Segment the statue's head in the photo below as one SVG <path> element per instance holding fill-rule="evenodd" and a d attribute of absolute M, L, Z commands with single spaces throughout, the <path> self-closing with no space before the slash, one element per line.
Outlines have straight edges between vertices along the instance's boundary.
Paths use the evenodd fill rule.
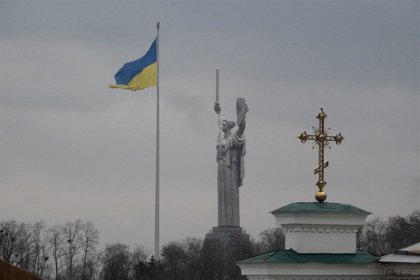
<path fill-rule="evenodd" d="M 226 134 L 224 135 L 229 135 L 232 128 L 234 128 L 236 124 L 234 121 L 228 119 L 224 119 L 222 122 L 222 131 Z"/>

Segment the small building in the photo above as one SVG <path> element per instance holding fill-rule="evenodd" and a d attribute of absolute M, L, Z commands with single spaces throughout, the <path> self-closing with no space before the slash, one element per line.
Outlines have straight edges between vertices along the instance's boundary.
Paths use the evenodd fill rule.
<path fill-rule="evenodd" d="M 395 253 L 386 255 L 380 258 L 379 262 L 382 264 L 384 271 L 384 279 L 391 280 L 403 280 L 420 279 L 420 242 L 411 246 L 395 251 Z"/>
<path fill-rule="evenodd" d="M 285 233 L 285 250 L 277 250 L 253 257 L 238 261 L 237 265 L 241 268 L 241 273 L 251 280 L 288 280 L 309 279 L 314 280 L 335 279 L 339 280 L 352 279 L 365 279 L 380 280 L 382 275 L 382 266 L 377 262 L 380 258 L 366 251 L 357 251 L 356 246 L 356 233 L 365 224 L 365 219 L 370 213 L 361 209 L 348 204 L 322 202 L 296 202 L 270 212 L 275 216 L 277 224 L 282 226 Z"/>
<path fill-rule="evenodd" d="M 281 226 L 285 233 L 285 250 L 276 250 L 235 262 L 240 267 L 242 275 L 246 275 L 249 280 L 366 280 L 420 280 L 420 243 L 398 250 L 394 253 L 379 257 L 372 254 L 367 251 L 358 251 L 356 245 L 356 232 L 365 224 L 365 218 L 371 213 L 348 204 L 321 202 L 297 202 L 282 207 L 271 212 L 276 219 L 277 224 Z"/>

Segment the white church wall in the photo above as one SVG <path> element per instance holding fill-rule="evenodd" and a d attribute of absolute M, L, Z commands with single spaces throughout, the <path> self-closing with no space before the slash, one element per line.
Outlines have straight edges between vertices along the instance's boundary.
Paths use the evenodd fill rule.
<path fill-rule="evenodd" d="M 248 279 L 257 280 L 267 280 L 271 279 L 284 280 L 297 280 L 304 279 L 319 280 L 323 279 L 334 280 L 360 280 L 364 279 L 375 280 L 381 280 L 382 268 L 380 264 L 376 263 L 367 264 L 363 265 L 359 264 L 322 264 L 318 263 L 298 264 L 276 264 L 260 264 L 240 265 L 241 269 L 242 275 L 247 275 Z"/>
<path fill-rule="evenodd" d="M 383 267 L 383 273 L 386 277 L 383 279 L 390 280 L 394 279 L 401 280 L 405 279 L 409 280 L 416 279 L 416 280 L 420 280 L 420 263 L 382 263 Z M 398 278 L 395 277 L 398 276 Z"/>
<path fill-rule="evenodd" d="M 300 253 L 356 253 L 356 236 L 358 228 L 354 226 L 350 227 L 323 225 L 287 225 L 283 227 L 286 237 L 286 249 L 293 249 Z"/>

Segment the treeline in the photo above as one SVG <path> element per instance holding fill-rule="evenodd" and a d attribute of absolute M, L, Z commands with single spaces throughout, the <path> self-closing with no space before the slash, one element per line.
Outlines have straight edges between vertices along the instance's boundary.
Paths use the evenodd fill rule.
<path fill-rule="evenodd" d="M 239 268 L 235 265 L 234 261 L 265 252 L 278 249 L 284 249 L 284 234 L 280 228 L 267 229 L 261 232 L 257 241 L 245 234 L 237 234 L 230 243 L 224 244 L 216 240 L 205 241 L 195 238 L 188 238 L 178 241 L 169 242 L 162 247 L 159 262 L 146 248 L 139 246 L 133 248 L 121 243 L 108 244 L 103 250 L 98 250 L 99 234 L 93 223 L 78 220 L 61 225 L 47 227 L 44 222 L 30 223 L 20 223 L 10 220 L 0 222 L 0 258 L 12 264 L 34 273 L 46 280 L 144 280 L 152 279 L 189 280 L 241 279 Z M 406 217 L 394 216 L 387 219 L 374 218 L 359 232 L 357 240 L 358 248 L 380 255 L 420 242 L 420 211 L 416 211 Z"/>
<path fill-rule="evenodd" d="M 119 243 L 109 244 L 102 250 L 98 250 L 99 232 L 92 222 L 83 222 L 79 220 L 49 227 L 43 221 L 34 223 L 19 223 L 13 220 L 0 221 L 0 258 L 9 263 L 31 272 L 47 280 L 128 280 L 151 279 L 222 279 L 228 275 L 230 279 L 239 279 L 241 273 L 232 261 L 262 252 L 278 248 L 284 248 L 284 235 L 279 228 L 265 230 L 260 234 L 261 240 L 257 242 L 251 240 L 247 234 L 235 236 L 232 243 L 223 244 L 216 240 L 205 242 L 201 239 L 192 238 L 171 242 L 162 247 L 160 261 L 156 260 L 146 248 L 139 246 L 131 249 L 127 245 Z"/>
<path fill-rule="evenodd" d="M 396 250 L 404 248 L 414 244 L 420 242 L 420 211 L 415 211 L 406 217 L 394 216 L 386 219 L 377 217 L 367 223 L 359 232 L 357 240 L 358 248 L 362 250 L 366 250 L 376 255 L 380 256 L 386 254 L 392 253 Z"/>
<path fill-rule="evenodd" d="M 33 273 L 44 279 L 68 280 L 79 279 L 96 279 L 98 272 L 100 260 L 100 256 L 97 252 L 97 245 L 99 241 L 99 232 L 94 226 L 92 222 L 83 223 L 79 220 L 62 225 L 58 225 L 48 228 L 44 221 L 33 223 L 18 223 L 13 220 L 0 222 L 0 256 L 3 260 Z"/>

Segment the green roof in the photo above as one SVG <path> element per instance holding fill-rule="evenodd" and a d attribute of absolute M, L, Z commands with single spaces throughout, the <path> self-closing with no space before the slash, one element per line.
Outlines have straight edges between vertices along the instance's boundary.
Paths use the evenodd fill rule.
<path fill-rule="evenodd" d="M 259 255 L 249 258 L 237 261 L 236 263 L 241 264 L 251 264 L 274 263 L 313 263 L 336 264 L 366 264 L 378 261 L 380 258 L 366 251 L 358 251 L 355 253 L 332 254 L 328 253 L 298 253 L 292 249 L 287 250 L 283 250 L 273 251 L 263 254 Z"/>
<path fill-rule="evenodd" d="M 285 213 L 333 213 L 352 214 L 367 215 L 372 213 L 356 207 L 349 204 L 345 204 L 325 202 L 319 203 L 321 202 L 295 202 L 297 203 L 292 203 L 272 211 L 271 212 L 272 214 Z"/>

